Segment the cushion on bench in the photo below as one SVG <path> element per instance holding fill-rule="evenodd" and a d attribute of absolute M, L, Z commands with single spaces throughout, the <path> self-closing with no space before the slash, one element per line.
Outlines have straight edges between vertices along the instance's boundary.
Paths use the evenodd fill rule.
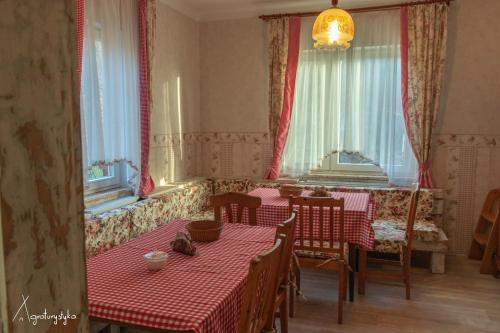
<path fill-rule="evenodd" d="M 174 219 L 181 218 L 186 218 L 206 209 L 209 198 L 212 192 L 212 185 L 210 181 L 204 180 L 187 184 L 183 187 L 170 191 L 160 195 L 150 197 L 144 200 L 94 216 L 87 217 L 85 223 L 85 232 L 86 252 L 87 256 L 92 256 L 105 251 L 111 248 L 147 232 L 154 230 L 160 226 Z"/>
<path fill-rule="evenodd" d="M 251 181 L 248 179 L 213 179 L 212 182 L 213 183 L 212 190 L 214 194 L 233 192 L 245 193 L 249 192 L 249 185 Z"/>
<path fill-rule="evenodd" d="M 207 209 L 194 214 L 188 217 L 189 220 L 197 221 L 198 220 L 213 220 L 215 219 L 213 210 L 211 209 Z"/>

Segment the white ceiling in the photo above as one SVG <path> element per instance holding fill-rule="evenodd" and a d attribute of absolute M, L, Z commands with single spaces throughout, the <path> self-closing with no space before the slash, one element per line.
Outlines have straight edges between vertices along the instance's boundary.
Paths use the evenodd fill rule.
<path fill-rule="evenodd" d="M 206 21 L 237 18 L 252 17 L 256 17 L 263 14 L 269 14 L 287 12 L 314 11 L 324 9 L 331 6 L 331 0 L 159 0 L 174 9 L 198 21 Z M 343 8 L 353 8 L 382 5 L 394 3 L 409 2 L 409 0 L 339 0 L 339 6 Z"/>

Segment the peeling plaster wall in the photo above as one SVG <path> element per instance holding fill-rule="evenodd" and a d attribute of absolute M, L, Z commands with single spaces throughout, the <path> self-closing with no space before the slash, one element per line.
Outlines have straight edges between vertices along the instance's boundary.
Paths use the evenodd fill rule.
<path fill-rule="evenodd" d="M 74 0 L 53 0 L 49 1 L 31 0 L 5 0 L 0 2 L 0 96 L 0 190 L 2 233 L 7 294 L 8 320 L 11 332 L 88 332 L 84 254 L 83 211 L 80 134 L 79 97 L 77 83 L 74 32 Z M 36 326 L 27 322 L 11 321 L 22 303 L 22 295 L 29 297 L 27 304 L 30 314 L 42 314 L 46 308 L 48 315 L 62 311 L 77 315 L 77 320 L 70 320 L 65 327 L 60 322 L 57 326 L 47 320 L 39 320 Z"/>

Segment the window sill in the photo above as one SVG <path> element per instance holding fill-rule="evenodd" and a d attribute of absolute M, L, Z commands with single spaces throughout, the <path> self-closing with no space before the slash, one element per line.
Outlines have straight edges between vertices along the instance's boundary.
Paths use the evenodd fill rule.
<path fill-rule="evenodd" d="M 147 195 L 147 198 L 149 198 L 165 194 L 169 192 L 171 192 L 188 187 L 198 182 L 206 180 L 206 178 L 200 177 L 194 177 L 196 178 L 192 178 L 181 181 L 175 182 L 169 183 L 171 184 L 161 186 L 157 186 L 153 192 Z"/>
<path fill-rule="evenodd" d="M 91 193 L 86 193 L 84 196 L 84 202 L 85 208 L 91 208 L 110 201 L 121 198 L 121 197 L 132 196 L 133 192 L 131 188 L 125 187 L 121 187 L 117 188 L 108 189 L 103 191 Z"/>
<path fill-rule="evenodd" d="M 299 178 L 299 183 L 304 184 L 323 186 L 336 186 L 359 187 L 386 188 L 390 186 L 388 177 L 382 174 L 367 172 L 353 172 L 331 171 L 314 171 L 309 174 Z"/>
<path fill-rule="evenodd" d="M 95 216 L 111 210 L 120 208 L 129 205 L 138 201 L 140 197 L 136 196 L 125 196 L 115 199 L 106 201 L 106 202 L 90 207 L 85 209 L 85 216 Z"/>
<path fill-rule="evenodd" d="M 122 187 L 107 190 L 95 193 L 85 195 L 84 200 L 85 210 L 84 212 L 86 217 L 98 215 L 110 210 L 116 209 L 130 204 L 138 201 L 139 197 L 133 195 L 132 189 L 127 187 Z"/>

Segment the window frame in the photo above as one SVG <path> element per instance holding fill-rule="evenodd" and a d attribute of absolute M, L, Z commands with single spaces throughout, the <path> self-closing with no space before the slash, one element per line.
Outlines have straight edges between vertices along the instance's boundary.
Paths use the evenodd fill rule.
<path fill-rule="evenodd" d="M 84 172 L 84 178 L 85 188 L 84 195 L 90 195 L 101 192 L 106 192 L 106 191 L 129 187 L 127 181 L 127 165 L 123 162 L 119 162 L 107 167 L 112 168 L 113 176 L 102 177 L 102 179 L 88 180 L 87 172 Z"/>

